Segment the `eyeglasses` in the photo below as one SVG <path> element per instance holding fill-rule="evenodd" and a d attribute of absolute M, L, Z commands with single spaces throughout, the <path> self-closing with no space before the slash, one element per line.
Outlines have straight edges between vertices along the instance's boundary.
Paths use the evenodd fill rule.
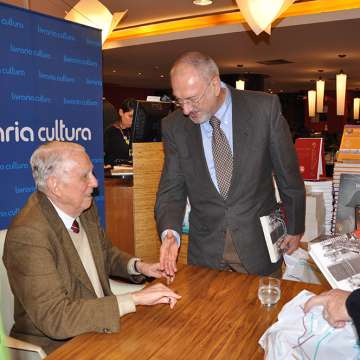
<path fill-rule="evenodd" d="M 176 99 L 173 103 L 177 106 L 183 108 L 186 104 L 191 106 L 194 107 L 198 106 L 203 99 L 206 93 L 206 92 L 210 85 L 213 79 L 214 78 L 212 78 L 207 85 L 204 90 L 202 94 L 196 99 L 197 98 L 180 99 Z"/>

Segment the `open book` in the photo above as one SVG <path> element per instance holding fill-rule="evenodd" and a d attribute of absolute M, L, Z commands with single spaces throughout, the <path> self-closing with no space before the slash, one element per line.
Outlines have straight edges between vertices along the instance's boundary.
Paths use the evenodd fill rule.
<path fill-rule="evenodd" d="M 360 287 L 360 240 L 359 238 L 360 232 L 357 232 L 331 236 L 329 235 L 324 235 L 320 236 L 309 243 L 309 253 L 310 255 L 329 283 L 334 288 L 338 288 L 343 290 L 352 291 Z"/>
<path fill-rule="evenodd" d="M 264 235 L 270 258 L 271 262 L 275 263 L 281 258 L 282 254 L 280 247 L 281 243 L 287 234 L 286 225 L 280 209 L 274 209 L 269 215 L 261 216 L 260 220 Z"/>

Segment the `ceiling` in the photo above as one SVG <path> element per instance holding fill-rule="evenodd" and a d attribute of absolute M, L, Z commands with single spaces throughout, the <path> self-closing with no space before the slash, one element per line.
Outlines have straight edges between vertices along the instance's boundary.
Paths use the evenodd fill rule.
<path fill-rule="evenodd" d="M 314 88 L 314 82 L 320 75 L 319 70 L 323 70 L 322 76 L 326 81 L 326 89 L 335 89 L 335 76 L 342 68 L 348 75 L 348 89 L 360 90 L 360 48 L 359 44 L 360 22 L 360 0 L 355 9 L 308 15 L 296 16 L 277 21 L 270 36 L 264 33 L 259 36 L 254 35 L 245 24 L 211 26 L 201 29 L 150 36 L 107 42 L 103 52 L 104 82 L 118 84 L 122 86 L 150 88 L 170 88 L 168 74 L 172 63 L 183 52 L 193 50 L 204 52 L 213 57 L 219 65 L 222 74 L 242 74 L 247 73 L 264 74 L 266 90 L 293 92 Z M 239 13 L 235 0 L 213 0 L 213 4 L 205 7 L 193 5 L 191 0 L 101 0 L 112 13 L 127 10 L 127 14 L 117 27 L 119 35 L 123 30 L 136 28 L 140 25 L 210 14 Z M 32 10 L 62 18 L 78 2 L 73 0 L 13 0 L 3 2 L 24 7 L 28 7 Z M 279 65 L 263 65 L 258 61 L 284 59 L 291 63 Z M 345 58 L 339 58 L 338 54 L 346 54 Z M 308 3 L 312 0 L 302 0 Z"/>

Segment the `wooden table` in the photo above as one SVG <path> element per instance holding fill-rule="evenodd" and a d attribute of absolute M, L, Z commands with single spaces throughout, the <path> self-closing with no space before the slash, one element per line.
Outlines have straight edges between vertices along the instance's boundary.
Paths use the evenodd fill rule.
<path fill-rule="evenodd" d="M 199 267 L 183 266 L 178 273 L 171 287 L 183 297 L 172 311 L 167 304 L 150 307 L 138 307 L 136 313 L 130 314 L 121 319 L 121 329 L 119 333 L 107 334 L 90 333 L 76 337 L 52 353 L 47 359 L 52 360 L 80 360 L 97 359 L 136 360 L 149 359 L 164 360 L 187 359 L 195 360 L 204 359 L 263 359 L 264 353 L 257 341 L 268 327 L 275 322 L 281 307 L 303 289 L 307 289 L 316 293 L 329 289 L 325 286 L 308 284 L 282 280 L 281 285 L 282 295 L 278 304 L 269 309 L 262 306 L 257 298 L 257 290 L 259 277 L 228 272 L 222 272 Z"/>

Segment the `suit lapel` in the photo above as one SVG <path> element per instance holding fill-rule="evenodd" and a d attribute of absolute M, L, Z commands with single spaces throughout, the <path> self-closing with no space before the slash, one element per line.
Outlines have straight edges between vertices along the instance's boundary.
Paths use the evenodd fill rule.
<path fill-rule="evenodd" d="M 97 224 L 93 222 L 88 219 L 82 214 L 80 218 L 82 225 L 87 235 L 88 240 L 91 251 L 97 271 L 101 285 L 105 294 L 110 292 L 109 291 L 108 276 L 104 267 L 105 260 L 104 260 L 100 242 L 98 239 L 99 233 L 98 229 Z"/>
<path fill-rule="evenodd" d="M 246 164 L 250 157 L 250 154 L 247 154 L 249 148 L 250 148 L 248 143 L 250 139 L 250 123 L 252 116 L 252 112 L 245 100 L 245 93 L 241 92 L 229 87 L 232 99 L 232 116 L 233 138 L 233 170 L 232 179 L 229 191 L 229 197 L 231 197 L 231 193 L 237 188 L 238 188 L 241 181 L 241 175 Z"/>
<path fill-rule="evenodd" d="M 88 289 L 93 292 L 96 297 L 95 292 L 88 276 L 84 268 L 76 249 L 75 248 L 71 238 L 63 222 L 57 213 L 55 209 L 51 203 L 43 193 L 39 192 L 41 205 L 46 217 L 51 225 L 51 227 L 57 235 L 57 240 L 62 243 L 62 248 L 64 252 L 66 257 L 71 265 L 71 274 L 75 277 Z"/>

